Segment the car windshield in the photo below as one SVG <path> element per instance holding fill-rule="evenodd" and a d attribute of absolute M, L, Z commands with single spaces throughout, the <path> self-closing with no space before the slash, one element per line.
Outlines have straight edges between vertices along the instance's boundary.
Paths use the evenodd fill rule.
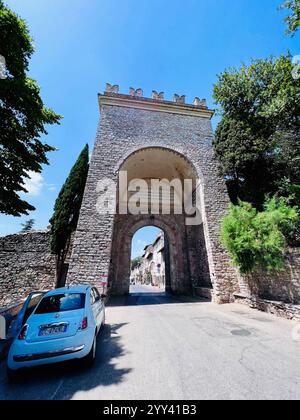
<path fill-rule="evenodd" d="M 35 314 L 45 314 L 50 313 L 71 311 L 81 309 L 83 309 L 85 305 L 85 294 L 75 293 L 70 293 L 68 294 L 61 294 L 50 296 L 45 297 L 42 299 L 35 312 Z"/>

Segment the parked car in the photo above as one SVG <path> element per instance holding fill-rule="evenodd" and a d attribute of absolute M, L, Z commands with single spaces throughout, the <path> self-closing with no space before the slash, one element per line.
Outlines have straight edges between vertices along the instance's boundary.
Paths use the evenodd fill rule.
<path fill-rule="evenodd" d="M 37 304 L 33 310 L 28 311 L 31 299 L 27 300 L 16 323 L 16 333 L 8 355 L 7 366 L 8 375 L 13 377 L 19 369 L 29 367 L 60 362 L 75 359 L 81 359 L 91 366 L 96 357 L 97 334 L 105 322 L 105 309 L 103 300 L 96 288 L 88 285 L 79 285 L 54 290 L 41 295 Z"/>

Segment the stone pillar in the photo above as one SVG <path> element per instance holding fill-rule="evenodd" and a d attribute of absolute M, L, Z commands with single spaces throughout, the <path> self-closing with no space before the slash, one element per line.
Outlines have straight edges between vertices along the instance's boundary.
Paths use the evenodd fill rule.
<path fill-rule="evenodd" d="M 108 272 L 110 261 L 114 220 L 114 215 L 110 214 L 99 214 L 97 210 L 97 201 L 99 197 L 99 193 L 97 189 L 98 182 L 104 179 L 109 179 L 115 182 L 117 181 L 117 177 L 113 170 L 115 163 L 114 156 L 110 153 L 109 146 L 109 138 L 105 136 L 105 125 L 103 119 L 99 126 L 91 161 L 77 228 L 74 241 L 73 250 L 71 255 L 67 280 L 67 284 L 90 283 L 99 286 L 103 275 L 108 277 Z"/>

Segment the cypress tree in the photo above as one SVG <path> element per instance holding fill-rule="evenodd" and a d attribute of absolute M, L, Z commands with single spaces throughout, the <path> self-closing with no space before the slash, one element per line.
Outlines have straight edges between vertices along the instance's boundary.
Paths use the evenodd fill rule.
<path fill-rule="evenodd" d="M 57 284 L 60 285 L 63 265 L 66 254 L 68 250 L 70 238 L 72 233 L 76 229 L 80 211 L 83 195 L 87 177 L 89 165 L 89 147 L 86 145 L 79 156 L 75 164 L 71 170 L 63 186 L 62 187 L 54 206 L 54 214 L 50 220 L 51 230 L 51 252 L 57 256 Z"/>

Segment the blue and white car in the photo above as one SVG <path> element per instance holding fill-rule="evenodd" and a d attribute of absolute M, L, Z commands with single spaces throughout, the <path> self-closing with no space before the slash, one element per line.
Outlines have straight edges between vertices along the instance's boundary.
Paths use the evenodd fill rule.
<path fill-rule="evenodd" d="M 105 309 L 103 300 L 96 288 L 88 285 L 79 285 L 54 290 L 41 295 L 38 304 L 26 315 L 30 304 L 25 304 L 17 323 L 15 337 L 10 349 L 7 362 L 8 374 L 12 376 L 20 369 L 40 365 L 56 363 L 74 359 L 83 359 L 88 364 L 92 364 L 96 356 L 97 334 L 105 322 Z"/>

